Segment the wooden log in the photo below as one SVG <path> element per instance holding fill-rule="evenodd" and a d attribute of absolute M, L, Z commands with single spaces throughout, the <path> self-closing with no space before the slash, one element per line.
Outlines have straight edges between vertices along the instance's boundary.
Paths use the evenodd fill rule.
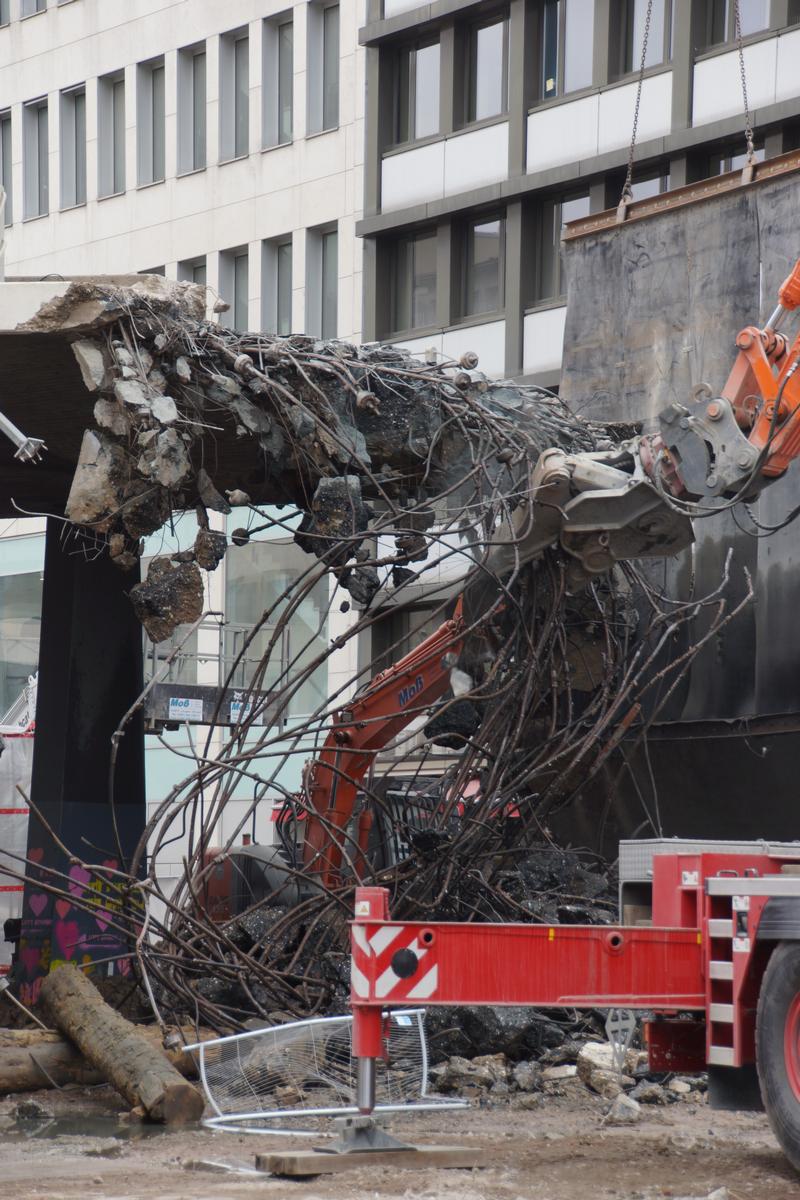
<path fill-rule="evenodd" d="M 105 1002 L 89 979 L 73 965 L 66 964 L 53 970 L 42 982 L 41 1001 L 49 1018 L 78 1048 L 91 1065 L 100 1071 L 133 1108 L 141 1104 L 150 1120 L 171 1125 L 188 1125 L 200 1119 L 204 1106 L 203 1097 L 197 1089 L 180 1075 L 161 1050 L 156 1049 L 140 1031 Z"/>
<path fill-rule="evenodd" d="M 24 1092 L 69 1084 L 91 1085 L 106 1082 L 104 1074 L 90 1065 L 78 1049 L 59 1032 L 45 1032 L 39 1029 L 9 1030 L 0 1029 L 0 1095 Z M 182 1076 L 192 1079 L 197 1077 L 197 1067 L 193 1056 L 182 1049 L 163 1050 L 161 1030 L 156 1026 L 139 1027 L 138 1032 L 155 1048 L 161 1050 Z M 192 1030 L 187 1033 L 187 1041 L 207 1040 L 219 1036 L 212 1030 L 201 1030 L 199 1036 Z"/>

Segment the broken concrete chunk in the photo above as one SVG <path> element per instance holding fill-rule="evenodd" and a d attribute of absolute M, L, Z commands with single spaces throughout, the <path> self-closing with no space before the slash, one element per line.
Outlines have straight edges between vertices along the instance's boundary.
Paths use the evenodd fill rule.
<path fill-rule="evenodd" d="M 304 550 L 335 564 L 345 562 L 357 547 L 353 543 L 354 536 L 367 530 L 369 518 L 369 511 L 362 498 L 359 476 L 346 475 L 320 479 L 310 505 L 310 512 L 306 513 L 295 536 L 296 543 Z"/>
<path fill-rule="evenodd" d="M 341 581 L 343 585 L 349 592 L 355 602 L 363 608 L 367 608 L 380 588 L 380 581 L 377 570 L 374 566 L 359 566 L 343 574 Z"/>
<path fill-rule="evenodd" d="M 170 424 L 177 420 L 178 416 L 178 410 L 174 400 L 168 396 L 156 396 L 151 403 L 151 411 L 153 416 L 160 424 L 165 425 Z"/>
<path fill-rule="evenodd" d="M 235 380 L 226 380 L 225 382 L 231 384 L 236 389 L 233 393 L 227 388 L 223 390 L 223 403 L 227 403 L 237 417 L 240 423 L 253 433 L 268 434 L 272 428 L 272 422 L 268 414 L 260 409 L 252 402 L 240 393 Z"/>
<path fill-rule="evenodd" d="M 581 1048 L 577 1057 L 577 1068 L 578 1074 L 582 1081 L 591 1087 L 591 1075 L 597 1071 L 618 1072 L 614 1061 L 614 1050 L 611 1044 L 607 1042 L 586 1042 Z M 638 1052 L 634 1050 L 626 1051 L 624 1067 L 627 1072 L 633 1072 L 638 1064 Z"/>
<path fill-rule="evenodd" d="M 119 379 L 114 383 L 114 391 L 117 398 L 120 402 L 140 408 L 149 408 L 148 396 L 143 384 L 134 380 Z"/>
<path fill-rule="evenodd" d="M 136 539 L 149 535 L 163 526 L 169 518 L 171 510 L 170 495 L 167 490 L 146 480 L 134 476 L 126 489 L 120 515 L 125 529 L 131 538 Z"/>
<path fill-rule="evenodd" d="M 106 369 L 105 359 L 101 348 L 94 342 L 87 340 L 80 340 L 72 343 L 73 354 L 79 366 L 84 384 L 89 391 L 95 391 L 103 387 L 105 383 Z"/>
<path fill-rule="evenodd" d="M 559 1082 L 570 1079 L 575 1078 L 577 1074 L 577 1067 L 570 1064 L 550 1067 L 545 1068 L 542 1074 L 542 1079 L 547 1082 Z"/>
<path fill-rule="evenodd" d="M 206 570 L 211 571 L 215 569 L 224 556 L 227 548 L 227 540 L 224 533 L 200 528 L 196 537 L 194 545 L 194 555 L 199 566 Z"/>
<path fill-rule="evenodd" d="M 98 426 L 107 429 L 112 433 L 121 437 L 127 436 L 130 432 L 130 420 L 119 402 L 101 396 L 95 403 L 94 408 L 94 418 Z"/>
<path fill-rule="evenodd" d="M 216 488 L 207 472 L 203 467 L 197 473 L 197 488 L 199 497 L 205 507 L 224 514 L 230 514 L 231 508 L 229 504 Z"/>
<path fill-rule="evenodd" d="M 118 364 L 122 367 L 134 367 L 134 359 L 130 352 L 122 345 L 114 342 L 114 356 Z"/>
<path fill-rule="evenodd" d="M 642 1111 L 638 1102 L 621 1092 L 614 1100 L 603 1122 L 609 1125 L 628 1125 L 638 1123 L 642 1118 Z"/>
<path fill-rule="evenodd" d="M 105 531 L 120 506 L 124 489 L 130 474 L 130 461 L 123 448 L 104 434 L 100 434 L 87 430 L 84 434 L 76 468 L 65 509 L 66 517 L 77 524 L 91 525 L 99 531 Z"/>
<path fill-rule="evenodd" d="M 158 435 L 150 472 L 165 488 L 175 488 L 186 478 L 190 469 L 190 462 L 186 446 L 174 428 L 168 428 Z"/>
<path fill-rule="evenodd" d="M 183 356 L 179 356 L 175 361 L 175 372 L 178 378 L 184 382 L 191 382 L 192 375 L 191 368 L 187 359 Z"/>
<path fill-rule="evenodd" d="M 195 563 L 172 564 L 167 557 L 156 557 L 150 564 L 146 580 L 131 589 L 130 596 L 135 613 L 153 642 L 158 643 L 168 639 L 179 625 L 193 622 L 199 619 L 203 610 L 203 586 L 201 572 Z"/>
<path fill-rule="evenodd" d="M 665 1105 L 669 1103 L 669 1098 L 663 1087 L 659 1084 L 655 1082 L 647 1080 L 641 1080 L 629 1094 L 631 1098 L 642 1104 Z"/>

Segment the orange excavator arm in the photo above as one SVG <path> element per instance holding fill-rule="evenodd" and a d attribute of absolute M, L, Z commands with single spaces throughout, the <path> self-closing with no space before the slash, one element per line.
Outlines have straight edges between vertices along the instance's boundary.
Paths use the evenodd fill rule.
<path fill-rule="evenodd" d="M 416 717 L 446 693 L 450 680 L 450 672 L 462 647 L 463 623 L 460 599 L 452 616 L 408 655 L 374 678 L 363 693 L 349 705 L 337 712 L 319 755 L 306 768 L 303 787 L 306 814 L 302 864 L 324 886 L 334 886 L 340 879 L 343 856 L 364 856 L 372 815 L 366 813 L 357 834 L 355 847 L 349 840 L 348 827 L 354 812 L 358 789 L 377 754 Z"/>

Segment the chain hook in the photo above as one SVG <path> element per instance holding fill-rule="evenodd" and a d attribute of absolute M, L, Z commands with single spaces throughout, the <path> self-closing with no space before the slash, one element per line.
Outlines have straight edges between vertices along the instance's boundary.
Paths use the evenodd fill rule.
<path fill-rule="evenodd" d="M 634 157 L 637 135 L 641 97 L 646 63 L 647 50 L 653 5 L 653 0 L 648 0 L 642 43 L 642 48 L 634 113 L 626 176 L 622 189 L 617 209 L 617 223 L 623 223 L 627 217 L 628 208 L 633 199 L 632 184 Z"/>

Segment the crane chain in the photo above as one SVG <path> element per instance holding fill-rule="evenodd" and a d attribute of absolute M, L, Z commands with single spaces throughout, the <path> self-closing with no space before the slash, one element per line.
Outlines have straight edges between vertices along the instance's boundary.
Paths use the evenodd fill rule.
<path fill-rule="evenodd" d="M 637 90 L 633 120 L 632 133 L 629 151 L 626 177 L 623 186 L 617 212 L 617 220 L 622 221 L 625 217 L 628 205 L 632 199 L 632 178 L 642 90 L 646 63 L 647 50 L 653 6 L 653 0 L 648 0 L 643 35 L 641 59 L 639 68 Z"/>
<path fill-rule="evenodd" d="M 747 160 L 745 170 L 749 168 L 751 173 L 755 155 L 754 146 L 754 138 L 749 107 L 741 21 L 740 0 L 734 0 L 734 30 L 737 43 L 742 91 L 745 124 L 746 154 Z"/>

